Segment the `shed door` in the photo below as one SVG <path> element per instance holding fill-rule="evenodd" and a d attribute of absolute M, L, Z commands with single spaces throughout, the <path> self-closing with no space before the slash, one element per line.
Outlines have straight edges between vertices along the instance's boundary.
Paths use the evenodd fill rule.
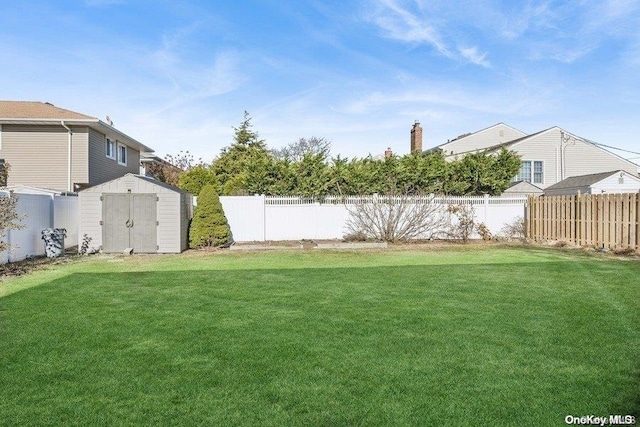
<path fill-rule="evenodd" d="M 134 252 L 157 252 L 157 194 L 140 194 L 127 193 L 123 194 L 103 194 L 103 252 L 121 252 L 127 248 L 133 248 Z"/>

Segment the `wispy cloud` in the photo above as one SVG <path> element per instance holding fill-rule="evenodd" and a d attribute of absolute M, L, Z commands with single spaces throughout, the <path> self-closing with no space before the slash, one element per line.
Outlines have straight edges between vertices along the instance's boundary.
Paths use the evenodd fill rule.
<path fill-rule="evenodd" d="M 470 62 L 474 64 L 489 68 L 491 65 L 489 60 L 487 60 L 487 53 L 480 53 L 476 47 L 472 47 L 468 48 L 459 48 L 459 53 Z"/>
<path fill-rule="evenodd" d="M 372 9 L 368 14 L 368 19 L 380 29 L 384 37 L 416 45 L 425 44 L 431 47 L 442 56 L 453 60 L 470 63 L 484 67 L 489 67 L 488 52 L 480 52 L 477 46 L 464 45 L 453 37 L 451 31 L 445 31 L 439 27 L 436 20 L 431 18 L 430 14 L 422 9 L 419 2 L 403 2 L 399 0 L 378 0 L 373 3 Z"/>
<path fill-rule="evenodd" d="M 410 43 L 425 43 L 430 45 L 443 55 L 449 57 L 453 55 L 442 40 L 436 28 L 429 23 L 426 18 L 410 12 L 407 8 L 402 7 L 396 0 L 379 0 L 376 5 L 370 17 L 371 20 L 382 29 L 386 37 Z"/>

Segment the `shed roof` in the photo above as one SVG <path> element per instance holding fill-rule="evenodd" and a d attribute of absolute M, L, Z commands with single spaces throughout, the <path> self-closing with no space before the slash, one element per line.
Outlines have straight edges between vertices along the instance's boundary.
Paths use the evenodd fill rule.
<path fill-rule="evenodd" d="M 111 182 L 118 181 L 131 178 L 139 179 L 160 187 L 177 193 L 186 194 L 191 194 L 186 191 L 177 187 L 171 185 L 155 179 L 154 178 L 141 175 L 137 174 L 128 173 L 123 176 L 91 187 L 89 187 L 80 191 L 81 192 L 95 191 L 99 187 L 104 186 Z"/>
<path fill-rule="evenodd" d="M 632 175 L 620 170 L 606 172 L 590 174 L 587 175 L 575 176 L 567 178 L 557 183 L 546 188 L 546 190 L 554 190 L 571 188 L 580 187 L 587 187 L 592 185 L 600 181 L 620 172 L 624 173 L 628 176 L 632 176 Z"/>
<path fill-rule="evenodd" d="M 187 191 L 150 177 L 141 175 L 128 174 L 126 175 L 131 175 L 136 177 L 164 188 L 173 191 L 180 193 L 189 194 Z"/>
<path fill-rule="evenodd" d="M 529 182 L 523 181 L 516 181 L 511 183 L 503 193 L 523 193 L 538 194 L 542 194 L 543 190 L 539 187 Z"/>

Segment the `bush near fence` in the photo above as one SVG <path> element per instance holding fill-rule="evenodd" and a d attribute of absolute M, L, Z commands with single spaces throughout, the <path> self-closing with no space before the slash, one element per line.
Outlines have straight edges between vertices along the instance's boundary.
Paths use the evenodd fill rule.
<path fill-rule="evenodd" d="M 576 245 L 610 249 L 629 248 L 636 250 L 640 248 L 640 195 L 636 193 L 614 194 L 528 197 L 526 218 L 527 226 L 527 237 L 535 241 L 547 241 L 551 240 L 564 241 Z"/>

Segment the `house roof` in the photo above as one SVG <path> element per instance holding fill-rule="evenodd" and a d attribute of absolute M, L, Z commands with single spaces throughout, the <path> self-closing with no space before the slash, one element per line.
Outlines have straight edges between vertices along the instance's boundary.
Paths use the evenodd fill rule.
<path fill-rule="evenodd" d="M 486 131 L 494 128 L 498 126 L 504 126 L 514 130 L 523 134 L 525 133 L 506 124 L 502 122 L 500 122 L 493 125 L 474 132 L 461 135 L 451 140 L 429 149 L 424 152 L 429 152 L 437 149 L 441 149 L 445 146 L 451 143 L 459 141 L 469 137 Z M 480 151 L 478 150 L 472 150 L 475 151 Z M 462 153 L 457 153 L 460 154 Z"/>
<path fill-rule="evenodd" d="M 98 120 L 96 118 L 72 111 L 57 107 L 47 102 L 15 101 L 0 101 L 0 119 L 47 119 L 70 120 Z"/>
<path fill-rule="evenodd" d="M 615 174 L 622 173 L 628 176 L 633 176 L 621 170 L 607 172 L 590 174 L 587 175 L 575 176 L 567 178 L 557 183 L 546 188 L 546 190 L 554 190 L 571 188 L 582 187 L 586 187 L 590 186 L 611 176 Z"/>
<path fill-rule="evenodd" d="M 545 129 L 541 131 L 528 135 L 509 141 L 491 146 L 484 149 L 486 151 L 493 151 L 509 147 L 513 145 L 517 144 L 526 140 L 532 138 L 549 131 L 556 127 L 550 127 L 552 128 Z"/>
<path fill-rule="evenodd" d="M 140 151 L 149 152 L 155 151 L 127 135 L 110 124 L 104 122 L 94 117 L 61 108 L 47 102 L 19 101 L 0 101 L 0 124 L 21 124 L 44 125 L 62 125 L 62 121 L 66 125 L 87 126 Z"/>

